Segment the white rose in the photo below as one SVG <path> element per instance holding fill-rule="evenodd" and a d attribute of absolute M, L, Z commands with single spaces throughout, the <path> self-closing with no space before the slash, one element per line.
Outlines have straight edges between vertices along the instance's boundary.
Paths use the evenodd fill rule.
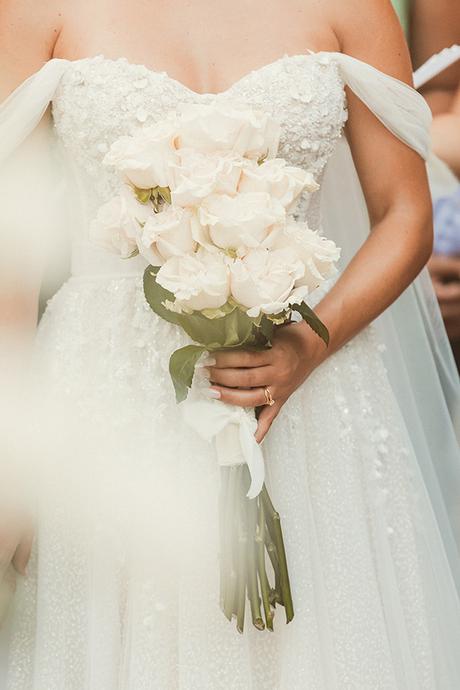
<path fill-rule="evenodd" d="M 147 189 L 157 186 L 165 187 L 170 185 L 171 179 L 171 165 L 177 163 L 177 153 L 174 146 L 174 139 L 177 129 L 174 120 L 165 120 L 153 126 L 140 129 L 132 136 L 124 136 L 114 142 L 103 160 L 104 164 L 114 166 L 130 182 L 137 187 Z"/>
<path fill-rule="evenodd" d="M 205 200 L 199 210 L 199 218 L 202 226 L 206 226 L 209 241 L 221 248 L 237 250 L 238 255 L 242 255 L 247 249 L 269 244 L 269 236 L 274 228 L 285 221 L 285 210 L 278 200 L 265 193 L 246 193 L 231 197 L 224 195 L 211 196 Z M 206 244 L 206 233 L 199 241 Z"/>
<path fill-rule="evenodd" d="M 243 106 L 232 107 L 229 103 L 214 103 L 213 105 L 195 104 L 183 104 L 179 107 L 180 119 L 179 132 L 176 145 L 180 148 L 191 148 L 206 153 L 232 151 L 241 155 L 257 159 L 263 156 L 275 157 L 279 146 L 280 126 L 269 114 Z"/>
<path fill-rule="evenodd" d="M 311 230 L 306 223 L 291 220 L 277 236 L 275 247 L 284 248 L 291 248 L 305 266 L 305 273 L 295 284 L 308 287 L 310 291 L 317 288 L 320 284 L 337 273 L 336 264 L 340 257 L 341 252 L 334 242 L 323 237 L 319 232 Z"/>
<path fill-rule="evenodd" d="M 176 306 L 190 310 L 198 310 L 218 308 L 225 304 L 229 296 L 229 271 L 226 257 L 219 253 L 211 253 L 201 248 L 196 254 L 190 254 L 172 257 L 166 261 L 157 274 L 157 282 L 176 296 Z"/>
<path fill-rule="evenodd" d="M 143 222 L 147 210 L 133 199 L 129 198 L 127 194 L 122 193 L 100 207 L 95 220 L 91 223 L 89 231 L 91 241 L 101 247 L 124 258 L 130 257 L 138 248 L 137 243 L 140 236 L 141 227 L 139 221 Z"/>
<path fill-rule="evenodd" d="M 289 207 L 298 197 L 304 191 L 311 193 L 317 191 L 319 187 L 311 173 L 300 168 L 288 165 L 284 159 L 277 158 L 273 160 L 268 160 L 259 166 L 254 162 L 248 161 L 244 167 L 239 186 L 239 192 L 265 192 L 277 198 L 285 208 Z"/>
<path fill-rule="evenodd" d="M 206 155 L 190 149 L 183 149 L 178 152 L 179 163 L 173 167 L 174 179 L 172 186 L 172 203 L 182 206 L 195 206 L 200 204 L 203 199 L 212 194 L 225 194 L 232 195 L 236 193 L 240 178 L 243 161 L 232 153 L 222 155 L 216 154 L 210 154 Z"/>
<path fill-rule="evenodd" d="M 146 221 L 142 231 L 139 247 L 140 252 L 152 266 L 160 266 L 171 257 L 194 251 L 196 243 L 193 238 L 192 226 L 196 219 L 189 210 L 171 206 L 159 213 L 151 213 Z"/>
<path fill-rule="evenodd" d="M 252 317 L 257 317 L 260 313 L 271 314 L 279 314 L 288 308 L 292 304 L 301 302 L 308 296 L 308 287 L 295 287 L 297 282 L 302 278 L 305 269 L 303 263 L 297 259 L 294 252 L 287 248 L 269 251 L 262 249 L 251 250 L 243 259 L 237 259 L 231 266 L 231 292 L 233 297 L 238 303 L 247 308 L 247 314 Z"/>

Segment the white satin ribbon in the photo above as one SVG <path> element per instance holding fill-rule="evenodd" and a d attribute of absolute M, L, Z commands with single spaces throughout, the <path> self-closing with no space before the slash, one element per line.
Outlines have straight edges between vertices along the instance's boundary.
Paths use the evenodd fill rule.
<path fill-rule="evenodd" d="M 254 411 L 213 400 L 201 400 L 187 399 L 180 405 L 186 422 L 192 428 L 205 440 L 210 441 L 215 439 L 218 461 L 221 466 L 233 466 L 247 463 L 251 479 L 251 483 L 247 496 L 250 500 L 254 498 L 261 492 L 265 478 L 265 472 L 263 454 L 261 449 L 254 436 L 257 426 L 257 422 Z"/>

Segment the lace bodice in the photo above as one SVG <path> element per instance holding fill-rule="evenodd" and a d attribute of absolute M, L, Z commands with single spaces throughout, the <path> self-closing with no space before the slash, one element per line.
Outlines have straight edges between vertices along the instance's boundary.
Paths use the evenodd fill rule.
<path fill-rule="evenodd" d="M 77 171 L 87 202 L 86 214 L 88 223 L 100 204 L 108 199 L 120 183 L 118 178 L 101 163 L 110 146 L 120 136 L 132 133 L 135 129 L 159 121 L 176 108 L 179 101 L 208 102 L 231 99 L 267 111 L 279 120 L 282 130 L 279 154 L 292 164 L 309 169 L 318 180 L 340 134 L 347 117 L 344 84 L 337 65 L 331 56 L 324 54 L 306 54 L 284 57 L 244 76 L 226 90 L 217 94 L 198 94 L 166 73 L 151 70 L 142 65 L 133 64 L 123 58 L 114 60 L 99 56 L 74 61 L 64 74 L 53 99 L 53 116 L 58 136 L 68 151 Z M 318 203 L 310 203 L 309 214 L 317 215 Z"/>

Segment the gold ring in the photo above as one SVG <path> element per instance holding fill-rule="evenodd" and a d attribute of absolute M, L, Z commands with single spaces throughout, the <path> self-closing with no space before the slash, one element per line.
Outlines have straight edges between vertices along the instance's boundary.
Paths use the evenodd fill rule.
<path fill-rule="evenodd" d="M 273 406 L 275 403 L 275 401 L 272 396 L 269 388 L 267 387 L 264 388 L 265 400 L 265 404 L 269 406 Z"/>

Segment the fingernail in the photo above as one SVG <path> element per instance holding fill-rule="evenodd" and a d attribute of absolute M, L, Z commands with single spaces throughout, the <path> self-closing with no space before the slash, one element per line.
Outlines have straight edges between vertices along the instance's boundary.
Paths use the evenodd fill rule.
<path fill-rule="evenodd" d="M 202 366 L 206 367 L 207 366 L 214 366 L 216 365 L 216 361 L 215 357 L 209 356 L 202 361 Z"/>
<path fill-rule="evenodd" d="M 214 399 L 220 399 L 221 397 L 221 392 L 217 390 L 212 388 L 208 388 L 204 390 L 203 389 L 203 394 L 207 397 Z"/>

